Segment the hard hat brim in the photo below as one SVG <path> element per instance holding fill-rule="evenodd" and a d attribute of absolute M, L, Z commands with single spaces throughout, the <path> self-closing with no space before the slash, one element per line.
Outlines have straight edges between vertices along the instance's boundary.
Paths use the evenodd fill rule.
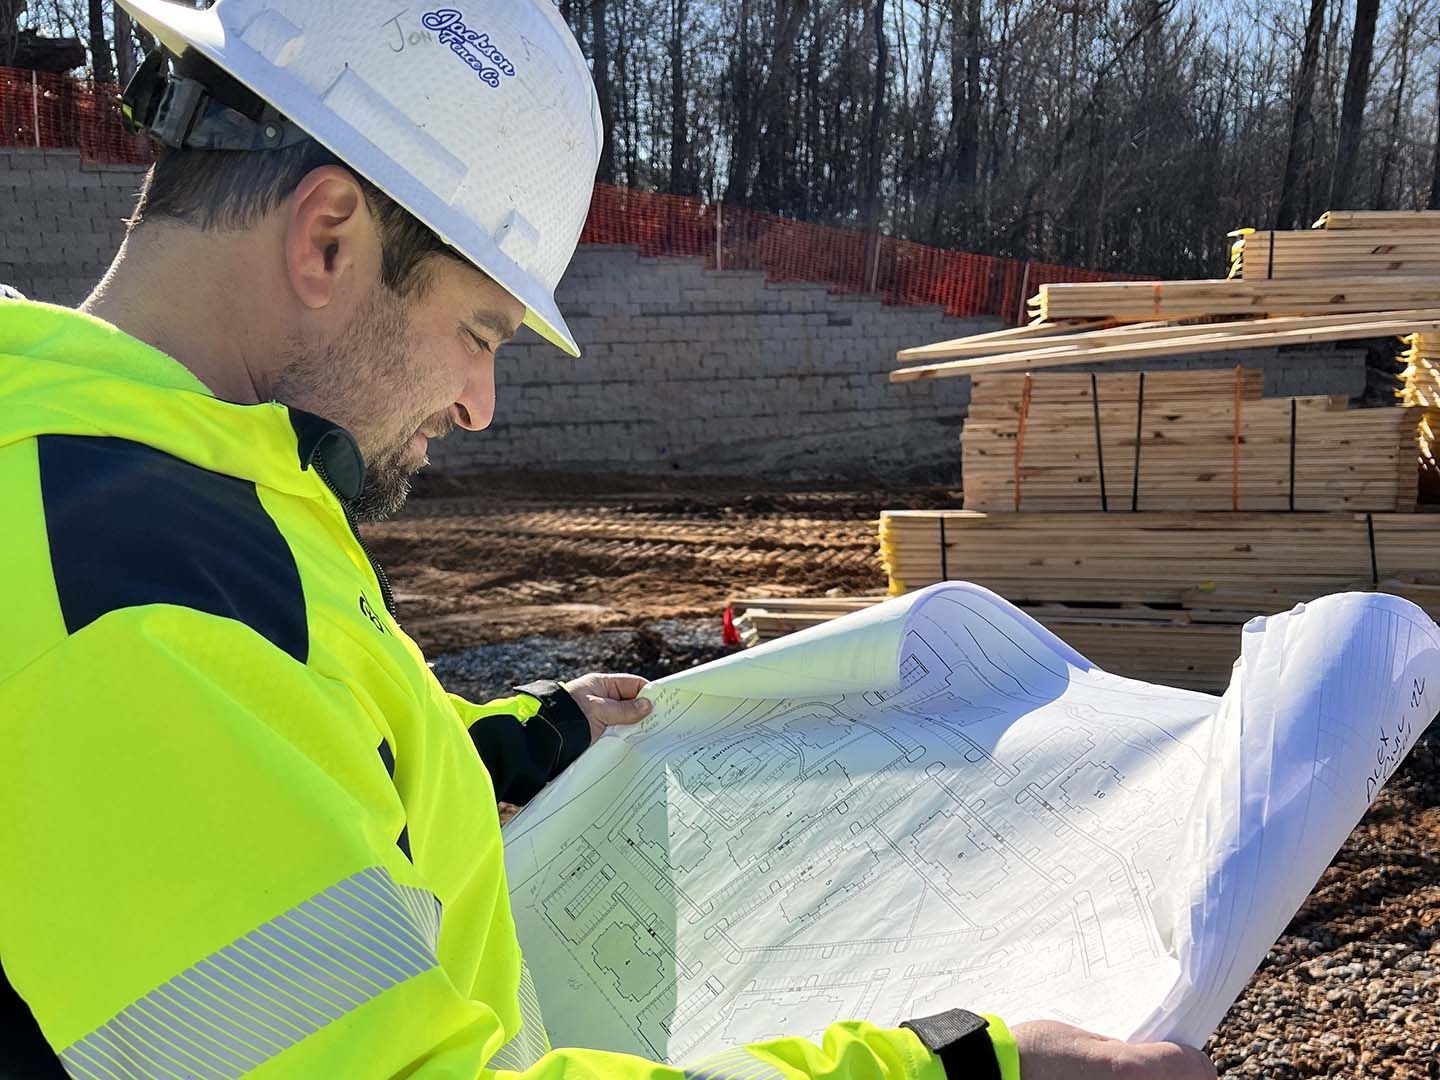
<path fill-rule="evenodd" d="M 168 0 L 119 0 L 122 6 L 166 48 L 177 56 L 189 48 L 197 51 L 297 123 L 301 128 L 421 221 L 525 307 L 523 324 L 574 358 L 581 353 L 549 290 L 505 255 L 475 223 L 458 220 L 439 196 L 415 182 L 399 164 L 381 154 L 363 133 L 331 112 L 283 70 L 267 63 L 242 42 L 230 38 L 214 9 L 196 9 Z"/>

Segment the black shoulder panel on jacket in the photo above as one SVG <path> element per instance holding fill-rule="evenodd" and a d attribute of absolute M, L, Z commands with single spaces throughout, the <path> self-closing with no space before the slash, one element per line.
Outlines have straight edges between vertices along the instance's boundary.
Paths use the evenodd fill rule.
<path fill-rule="evenodd" d="M 5 1034 L 0 1040 L 0 1077 L 10 1080 L 64 1080 L 67 1075 L 54 1051 L 44 1037 L 29 1007 L 13 988 L 0 963 L 0 1031 Z"/>
<path fill-rule="evenodd" d="M 299 572 L 289 545 L 260 502 L 254 483 L 206 470 L 145 445 L 117 438 L 49 435 L 38 437 L 39 470 L 53 574 L 67 631 L 74 633 L 112 610 L 151 604 L 177 605 L 242 622 L 303 664 L 308 656 L 308 626 Z"/>

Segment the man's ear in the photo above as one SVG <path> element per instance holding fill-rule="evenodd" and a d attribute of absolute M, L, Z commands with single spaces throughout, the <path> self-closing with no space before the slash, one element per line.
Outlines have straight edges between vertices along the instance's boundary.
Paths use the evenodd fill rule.
<path fill-rule="evenodd" d="M 368 285 L 379 276 L 380 252 L 376 226 L 361 186 L 353 174 L 340 166 L 322 166 L 306 174 L 282 208 L 285 218 L 284 246 L 289 283 L 301 304 L 310 309 L 321 309 L 348 295 L 357 295 L 357 285 Z"/>

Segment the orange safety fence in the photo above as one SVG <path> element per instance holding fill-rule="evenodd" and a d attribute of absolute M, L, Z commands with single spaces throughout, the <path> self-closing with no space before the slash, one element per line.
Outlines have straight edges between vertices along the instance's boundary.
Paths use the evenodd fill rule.
<path fill-rule="evenodd" d="M 958 252 L 856 230 L 803 222 L 766 212 L 689 197 L 597 184 L 580 242 L 634 246 L 647 256 L 702 256 L 713 269 L 764 271 L 772 282 L 816 282 L 836 292 L 879 294 L 886 303 L 939 305 L 951 316 L 998 316 L 1011 324 L 1026 320 L 1025 301 L 1042 283 L 1115 280 L 1133 277 L 1003 257 Z M 154 159 L 153 144 L 144 136 L 128 134 L 120 121 L 119 88 L 64 76 L 0 67 L 0 146 L 74 149 L 91 162 L 146 164 Z"/>
<path fill-rule="evenodd" d="M 120 119 L 119 92 L 116 86 L 78 80 L 68 76 L 0 67 L 0 145 L 44 149 L 76 149 L 86 160 L 111 163 L 148 164 L 154 157 L 148 138 L 126 132 Z"/>
<path fill-rule="evenodd" d="M 1133 277 L 1032 261 L 954 251 L 862 231 L 803 222 L 760 211 L 688 197 L 597 184 L 581 242 L 636 246 L 644 256 L 702 256 L 710 267 L 725 270 L 763 270 L 771 281 L 824 283 L 833 292 L 878 293 L 886 303 L 939 305 L 951 316 L 998 316 L 1011 323 L 1026 321 L 1025 301 L 1041 284 L 1129 279 Z"/>

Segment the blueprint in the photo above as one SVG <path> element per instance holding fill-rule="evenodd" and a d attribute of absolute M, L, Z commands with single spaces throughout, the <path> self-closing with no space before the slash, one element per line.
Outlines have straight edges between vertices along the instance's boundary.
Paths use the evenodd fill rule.
<path fill-rule="evenodd" d="M 1440 630 L 1412 603 L 1379 594 L 1334 595 L 1245 626 L 1233 682 L 1223 698 L 1129 680 L 1100 670 L 1020 611 L 980 586 L 948 582 L 652 684 L 653 715 L 637 728 L 613 729 L 506 826 L 507 870 L 516 925 L 554 1043 L 625 1051 L 676 1063 L 778 1035 L 816 1036 L 832 1021 L 861 1018 L 885 1025 L 955 1007 L 998 1013 L 1011 1022 L 1051 1017 L 1118 1037 L 1205 1040 L 1387 778 L 1440 706 Z"/>

